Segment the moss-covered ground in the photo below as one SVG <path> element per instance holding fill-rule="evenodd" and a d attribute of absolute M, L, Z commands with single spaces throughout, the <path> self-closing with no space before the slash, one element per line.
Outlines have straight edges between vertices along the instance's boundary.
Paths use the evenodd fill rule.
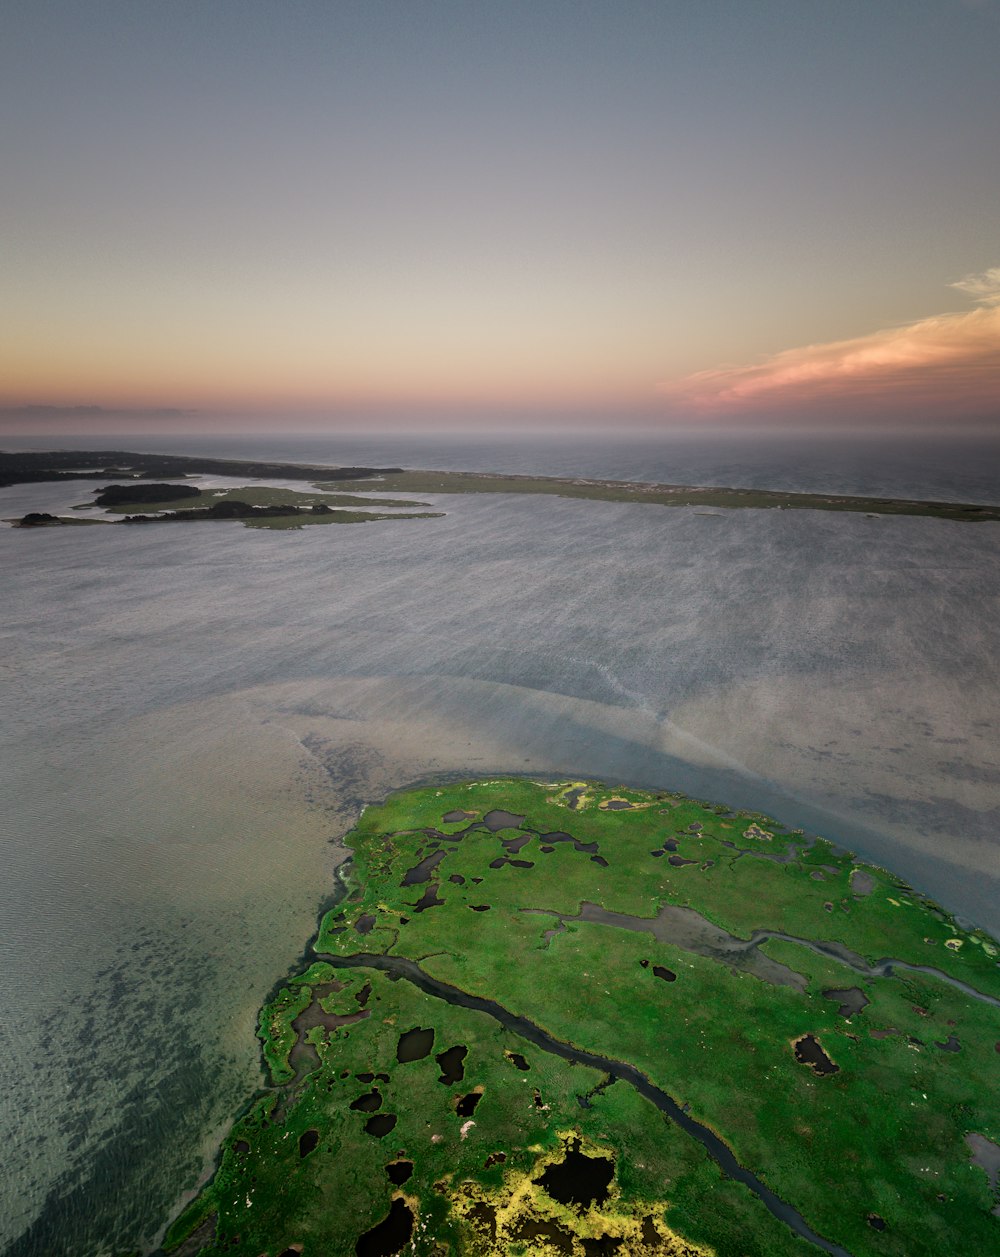
<path fill-rule="evenodd" d="M 401 793 L 365 813 L 347 841 L 354 851 L 342 900 L 322 920 L 310 964 L 281 988 L 261 1014 L 260 1031 L 271 1085 L 227 1137 L 216 1176 L 170 1229 L 168 1250 L 255 1256 L 402 1252 L 379 1224 L 388 1217 L 413 1219 L 405 1251 L 420 1253 L 713 1253 L 744 1257 L 816 1252 L 749 1189 L 724 1175 L 700 1141 L 674 1124 L 625 1079 L 551 1053 L 487 1012 L 458 1007 L 373 967 L 364 954 L 415 961 L 422 973 L 532 1023 L 559 1044 L 633 1067 L 726 1142 L 738 1160 L 834 1248 L 856 1256 L 1000 1252 L 1000 1221 L 985 1172 L 971 1162 L 967 1133 L 1000 1141 L 1000 969 L 993 939 L 958 927 L 948 914 L 882 870 L 770 821 L 670 794 L 503 779 Z M 608 1197 L 581 1205 L 556 1201 L 537 1180 L 574 1147 L 614 1165 Z M 433 1044 L 421 1059 L 399 1062 L 400 1036 L 417 1027 L 434 1030 Z M 741 961 L 753 950 L 793 972 L 782 985 L 752 975 Z M 835 1071 L 822 1073 L 796 1058 L 796 1043 L 811 1035 Z M 457 1078 L 438 1057 L 458 1046 L 466 1048 Z M 845 997 L 865 1006 L 845 1016 Z"/>

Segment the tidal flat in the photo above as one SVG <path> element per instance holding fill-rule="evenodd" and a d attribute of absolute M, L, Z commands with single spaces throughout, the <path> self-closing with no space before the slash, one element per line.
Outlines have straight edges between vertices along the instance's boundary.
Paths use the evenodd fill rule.
<path fill-rule="evenodd" d="M 1000 1138 L 994 1083 L 1000 1046 L 1000 948 L 984 931 L 970 930 L 887 871 L 763 816 L 685 797 L 590 783 L 492 779 L 399 793 L 367 811 L 345 841 L 352 851 L 338 903 L 328 910 L 297 974 L 277 989 L 261 1013 L 259 1031 L 270 1084 L 229 1132 L 215 1177 L 166 1233 L 167 1253 L 466 1254 L 773 1254 L 824 1251 L 834 1256 L 992 1250 L 1000 1234 L 995 1186 L 979 1150 Z M 683 928 L 671 930 L 670 912 L 684 915 Z"/>

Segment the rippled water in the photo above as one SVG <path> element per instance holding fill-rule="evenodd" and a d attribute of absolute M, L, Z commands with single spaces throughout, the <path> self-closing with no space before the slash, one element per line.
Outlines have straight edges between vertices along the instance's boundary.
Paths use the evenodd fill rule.
<path fill-rule="evenodd" d="M 548 499 L 441 497 L 445 519 L 271 533 L 230 526 L 0 531 L 4 584 L 2 692 L 4 876 L 0 883 L 3 1070 L 0 1130 L 8 1169 L 0 1183 L 0 1243 L 12 1254 L 94 1254 L 153 1244 L 182 1187 L 193 1188 L 222 1126 L 257 1085 L 254 1015 L 271 984 L 298 958 L 329 888 L 340 836 L 364 801 L 429 774 L 572 773 L 668 787 L 763 810 L 852 844 L 974 920 L 1000 932 L 999 526 L 830 514 L 743 511 L 707 516 L 685 509 Z M 880 464 L 872 450 L 772 455 L 770 472 L 759 448 L 577 445 L 457 448 L 453 443 L 355 443 L 216 444 L 211 453 L 338 462 L 389 462 L 998 500 L 980 456 L 914 453 Z M 0 489 L 0 515 L 67 506 L 92 490 L 88 483 Z"/>

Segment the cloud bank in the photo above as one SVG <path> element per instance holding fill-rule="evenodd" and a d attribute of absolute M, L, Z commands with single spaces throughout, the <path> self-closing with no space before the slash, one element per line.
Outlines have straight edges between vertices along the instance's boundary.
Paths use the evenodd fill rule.
<path fill-rule="evenodd" d="M 671 400 L 703 412 L 725 414 L 794 411 L 803 414 L 859 411 L 917 418 L 1000 418 L 1000 266 L 955 281 L 950 286 L 972 297 L 980 307 L 971 311 L 946 313 L 847 340 L 809 345 L 779 352 L 756 364 L 703 371 L 660 387 Z"/>

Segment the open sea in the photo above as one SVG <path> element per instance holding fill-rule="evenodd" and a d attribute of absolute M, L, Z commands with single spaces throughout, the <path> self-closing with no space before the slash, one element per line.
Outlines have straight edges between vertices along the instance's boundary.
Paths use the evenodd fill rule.
<path fill-rule="evenodd" d="M 522 773 L 663 787 L 762 811 L 826 836 L 897 872 L 963 918 L 1000 935 L 1000 525 L 820 512 L 734 511 L 489 495 L 429 497 L 444 518 L 272 532 L 231 525 L 0 530 L 2 576 L 0 1017 L 0 1251 L 7 1257 L 93 1257 L 154 1249 L 171 1214 L 207 1172 L 219 1137 L 262 1080 L 253 1026 L 260 1003 L 303 952 L 343 854 L 339 841 L 366 802 L 426 777 Z M 515 437 L 104 438 L 0 441 L 7 448 L 123 448 L 257 459 L 477 470 L 1000 502 L 999 445 L 980 439 L 680 435 L 669 438 Z M 94 481 L 0 488 L 0 517 L 66 509 L 91 497 Z"/>

